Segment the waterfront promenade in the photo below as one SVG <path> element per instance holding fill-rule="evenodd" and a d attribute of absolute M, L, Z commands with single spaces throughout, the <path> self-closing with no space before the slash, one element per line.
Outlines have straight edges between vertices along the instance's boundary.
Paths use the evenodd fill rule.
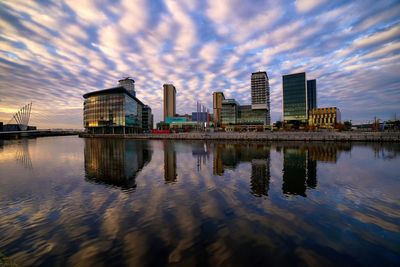
<path fill-rule="evenodd" d="M 84 133 L 80 134 L 80 137 L 95 137 L 118 138 L 137 139 L 170 140 L 224 140 L 247 141 L 353 141 L 376 142 L 400 142 L 400 132 L 285 132 L 277 131 L 275 132 L 196 132 L 182 133 L 160 134 L 141 134 L 111 135 L 110 134 L 104 135 L 93 135 Z"/>

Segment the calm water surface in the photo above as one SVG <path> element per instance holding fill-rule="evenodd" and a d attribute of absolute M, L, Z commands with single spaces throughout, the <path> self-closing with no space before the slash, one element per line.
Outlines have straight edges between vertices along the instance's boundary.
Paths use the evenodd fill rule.
<path fill-rule="evenodd" d="M 212 266 L 400 266 L 400 144 L 284 143 L 237 143 L 81 139 L 77 137 L 50 137 L 15 141 L 0 141 L 0 266 L 5 262 L 28 266 Z"/>

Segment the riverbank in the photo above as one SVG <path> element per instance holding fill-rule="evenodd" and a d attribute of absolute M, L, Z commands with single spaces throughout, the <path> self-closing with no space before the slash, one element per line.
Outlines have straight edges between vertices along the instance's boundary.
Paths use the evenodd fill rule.
<path fill-rule="evenodd" d="M 103 135 L 99 134 L 95 135 L 84 133 L 82 133 L 78 136 L 89 138 L 114 138 L 163 140 L 224 140 L 247 141 L 347 141 L 378 142 L 400 142 L 400 132 L 212 132 L 208 133 L 204 132 L 192 132 L 188 133 L 155 134 L 128 134 L 124 135 L 118 134 L 107 134 Z"/>
<path fill-rule="evenodd" d="M 35 130 L 31 131 L 20 131 L 4 132 L 0 132 L 0 139 L 10 139 L 31 138 L 44 137 L 55 136 L 79 135 L 81 132 L 77 131 L 62 131 L 42 130 Z"/>

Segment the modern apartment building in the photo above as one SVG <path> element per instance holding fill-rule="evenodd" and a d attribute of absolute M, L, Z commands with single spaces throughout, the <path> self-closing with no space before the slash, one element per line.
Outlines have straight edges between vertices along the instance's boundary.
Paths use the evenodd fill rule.
<path fill-rule="evenodd" d="M 136 97 L 135 85 L 135 81 L 132 79 L 128 77 L 123 79 L 122 79 L 118 81 L 120 86 L 124 87 L 130 94 Z"/>
<path fill-rule="evenodd" d="M 165 121 L 167 117 L 174 117 L 176 113 L 176 89 L 174 85 L 172 84 L 165 84 L 163 85 L 164 95 L 164 121 Z"/>
<path fill-rule="evenodd" d="M 213 118 L 214 126 L 216 127 L 220 127 L 222 124 L 222 103 L 225 98 L 223 93 L 221 92 L 214 92 L 213 95 Z"/>
<path fill-rule="evenodd" d="M 254 110 L 260 109 L 265 111 L 265 124 L 270 125 L 270 94 L 269 79 L 267 74 L 264 70 L 259 72 L 252 73 L 251 78 L 251 108 Z"/>

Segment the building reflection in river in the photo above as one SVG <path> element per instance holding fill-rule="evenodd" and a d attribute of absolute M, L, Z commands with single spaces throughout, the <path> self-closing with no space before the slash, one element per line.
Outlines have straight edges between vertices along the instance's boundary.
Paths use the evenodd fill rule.
<path fill-rule="evenodd" d="M 136 188 L 136 183 L 135 178 L 138 172 L 151 160 L 152 152 L 148 147 L 148 143 L 130 140 L 116 139 L 103 139 L 93 138 L 91 139 L 85 139 L 85 147 L 84 151 L 85 165 L 85 176 L 87 180 L 95 182 L 104 183 L 125 189 Z"/>
<path fill-rule="evenodd" d="M 168 183 L 177 182 L 177 154 L 191 152 L 197 163 L 197 171 L 201 172 L 202 166 L 207 166 L 207 161 L 213 153 L 213 175 L 223 176 L 226 169 L 234 170 L 242 163 L 249 163 L 251 167 L 249 171 L 249 189 L 254 196 L 267 196 L 270 186 L 271 144 L 216 143 L 210 144 L 200 142 L 191 143 L 189 147 L 185 143 L 166 140 L 162 142 L 164 158 L 164 181 Z M 85 139 L 85 160 L 86 178 L 91 181 L 102 182 L 124 188 L 132 188 L 136 186 L 135 178 L 136 174 L 145 164 L 151 160 L 152 153 L 146 142 L 112 139 Z M 317 187 L 317 162 L 330 163 L 337 163 L 340 151 L 352 149 L 350 145 L 332 143 L 320 144 L 312 144 L 287 142 L 274 146 L 277 152 L 283 151 L 282 186 L 282 193 L 286 195 L 297 195 L 306 197 L 306 191 Z"/>
<path fill-rule="evenodd" d="M 251 164 L 250 187 L 252 194 L 257 196 L 268 195 L 270 179 L 270 146 L 262 144 L 216 144 L 214 148 L 214 152 L 213 171 L 214 175 L 224 175 L 224 168 L 231 169 L 235 169 L 240 162 L 248 162 Z"/>
<path fill-rule="evenodd" d="M 177 169 L 176 160 L 176 153 L 174 145 L 174 142 L 168 140 L 163 142 L 164 150 L 164 179 L 166 183 L 176 182 L 177 178 L 177 174 L 176 167 Z"/>
<path fill-rule="evenodd" d="M 306 196 L 306 188 L 308 187 L 315 188 L 317 184 L 317 162 L 310 159 L 309 151 L 289 148 L 284 148 L 283 153 L 284 151 L 283 172 L 283 179 L 282 190 L 284 194 Z"/>

